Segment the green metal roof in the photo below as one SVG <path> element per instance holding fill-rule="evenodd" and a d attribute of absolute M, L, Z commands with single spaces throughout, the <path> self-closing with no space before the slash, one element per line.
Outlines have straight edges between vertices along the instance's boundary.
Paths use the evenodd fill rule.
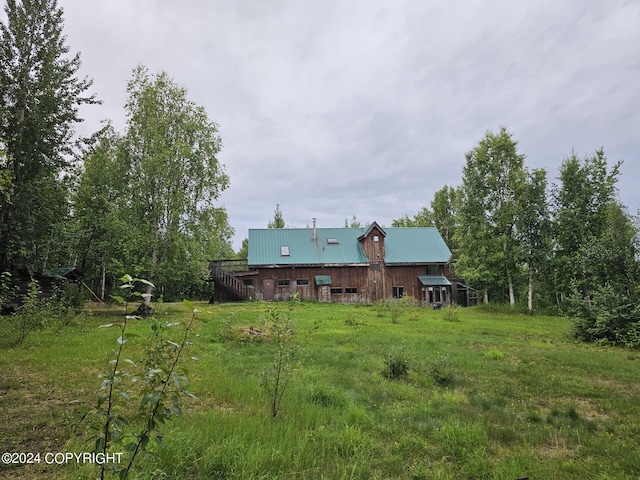
<path fill-rule="evenodd" d="M 427 286 L 446 286 L 451 285 L 451 282 L 444 276 L 426 275 L 418 276 L 418 277 L 422 285 Z"/>
<path fill-rule="evenodd" d="M 316 228 L 316 240 L 312 239 L 312 228 L 303 229 L 255 229 L 249 230 L 249 250 L 248 261 L 249 265 L 296 265 L 307 264 L 311 265 L 336 264 L 361 264 L 366 265 L 368 261 L 357 239 L 358 235 L 362 233 L 361 229 L 335 228 Z M 289 246 L 289 256 L 284 256 L 280 254 L 282 246 Z M 338 243 L 328 243 L 328 239 L 336 239 Z"/>
<path fill-rule="evenodd" d="M 401 263 L 445 263 L 449 261 L 451 257 L 451 252 L 435 227 L 413 228 L 403 228 L 389 228 L 385 229 L 386 233 L 385 242 L 385 260 L 386 264 Z"/>
<path fill-rule="evenodd" d="M 313 229 L 249 229 L 249 247 L 248 264 L 252 266 L 284 265 L 368 265 L 369 262 L 358 238 L 367 232 L 367 228 L 316 228 L 316 239 L 313 239 Z M 449 261 L 451 253 L 436 228 L 428 227 L 425 228 L 385 228 L 385 264 L 408 264 L 445 263 Z M 287 249 L 281 249 L 285 246 L 288 247 L 288 255 L 282 255 Z"/>

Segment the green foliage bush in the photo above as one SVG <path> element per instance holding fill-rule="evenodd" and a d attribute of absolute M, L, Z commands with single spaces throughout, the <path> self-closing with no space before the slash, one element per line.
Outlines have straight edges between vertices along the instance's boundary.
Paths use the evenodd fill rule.
<path fill-rule="evenodd" d="M 154 318 L 150 322 L 151 330 L 144 357 L 138 363 L 124 357 L 124 346 L 133 335 L 127 330 L 128 322 L 140 318 L 126 315 L 127 305 L 132 298 L 145 295 L 135 291 L 135 283 L 154 286 L 146 280 L 132 278 L 129 274 L 121 278 L 123 295 L 112 297 L 124 306 L 125 318 L 119 325 L 120 335 L 117 340 L 118 347 L 112 351 L 112 357 L 106 370 L 99 374 L 101 382 L 97 405 L 88 418 L 94 422 L 88 426 L 97 429 L 94 447 L 94 453 L 106 454 L 115 448 L 127 452 L 129 457 L 123 465 L 100 464 L 100 478 L 104 479 L 109 470 L 117 472 L 120 479 L 128 478 L 133 469 L 139 454 L 149 457 L 148 445 L 152 439 L 160 448 L 164 446 L 161 426 L 174 417 L 182 415 L 182 395 L 194 396 L 188 389 L 189 382 L 184 369 L 179 363 L 185 347 L 189 345 L 188 338 L 194 324 L 197 309 L 186 299 L 183 304 L 192 311 L 191 320 L 184 326 L 179 341 L 170 340 L 167 333 L 181 322 L 166 323 Z M 137 411 L 129 407 L 138 399 Z M 105 324 L 100 327 L 112 327 L 116 324 Z"/>
<path fill-rule="evenodd" d="M 412 368 L 413 360 L 404 347 L 394 348 L 385 356 L 384 365 L 383 375 L 389 379 L 402 379 L 407 377 L 411 368 Z"/>
<path fill-rule="evenodd" d="M 433 360 L 430 365 L 430 371 L 431 377 L 436 384 L 440 386 L 450 386 L 454 381 L 456 376 L 456 372 L 449 359 L 448 356 L 442 356 Z"/>
<path fill-rule="evenodd" d="M 297 294 L 284 314 L 276 309 L 270 309 L 268 322 L 271 340 L 277 345 L 277 352 L 270 365 L 260 373 L 260 383 L 269 400 L 271 415 L 274 419 L 280 411 L 281 402 L 299 363 L 297 358 L 298 346 L 293 342 L 296 333 L 292 316 L 294 305 L 297 301 Z"/>
<path fill-rule="evenodd" d="M 574 318 L 574 334 L 576 338 L 585 341 L 624 346 L 634 348 L 640 348 L 640 292 L 626 292 L 624 288 L 616 288 L 613 284 L 597 288 L 588 300 L 583 298 L 576 294 L 570 300 L 569 314 Z"/>
<path fill-rule="evenodd" d="M 458 308 L 454 306 L 449 306 L 445 309 L 443 318 L 445 321 L 452 322 L 458 322 L 460 321 L 458 313 Z"/>
<path fill-rule="evenodd" d="M 342 407 L 348 404 L 347 398 L 341 390 L 323 385 L 316 385 L 309 396 L 309 401 L 313 404 L 328 408 L 333 407 Z"/>

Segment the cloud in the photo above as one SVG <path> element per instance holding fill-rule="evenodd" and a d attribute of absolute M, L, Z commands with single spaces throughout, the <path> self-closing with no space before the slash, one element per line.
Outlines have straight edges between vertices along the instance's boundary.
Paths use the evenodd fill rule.
<path fill-rule="evenodd" d="M 444 184 L 459 185 L 466 152 L 488 131 L 507 125 L 531 167 L 546 167 L 552 182 L 564 157 L 574 149 L 580 155 L 590 154 L 603 145 L 611 162 L 625 159 L 619 184 L 622 200 L 634 211 L 640 207 L 640 197 L 634 179 L 640 177 L 639 146 L 640 98 L 636 84 L 640 73 L 640 5 L 635 2 L 586 0 L 521 2 L 423 2 L 407 0 L 392 3 L 375 1 L 235 1 L 229 0 L 176 2 L 108 0 L 84 2 L 62 1 L 71 51 L 82 51 L 83 73 L 95 79 L 95 90 L 105 102 L 102 107 L 84 110 L 86 131 L 96 130 L 100 119 L 111 118 L 119 129 L 124 127 L 125 88 L 132 68 L 140 62 L 154 71 L 166 70 L 219 125 L 224 145 L 220 156 L 231 178 L 231 188 L 220 197 L 236 230 L 236 248 L 249 229 L 266 226 L 277 203 L 281 204 L 287 224 L 305 227 L 315 215 L 322 226 L 340 226 L 350 217 L 390 225 L 391 219 L 418 212 Z"/>

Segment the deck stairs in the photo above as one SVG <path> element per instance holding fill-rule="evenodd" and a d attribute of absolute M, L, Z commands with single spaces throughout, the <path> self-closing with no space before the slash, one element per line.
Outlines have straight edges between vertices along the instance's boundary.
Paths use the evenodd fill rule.
<path fill-rule="evenodd" d="M 246 261 L 238 260 L 219 260 L 215 261 L 210 261 L 209 266 L 210 275 L 209 280 L 214 283 L 214 297 L 211 301 L 237 301 L 248 300 L 254 296 L 254 287 L 246 284 L 235 275 L 239 272 L 248 270 Z"/>

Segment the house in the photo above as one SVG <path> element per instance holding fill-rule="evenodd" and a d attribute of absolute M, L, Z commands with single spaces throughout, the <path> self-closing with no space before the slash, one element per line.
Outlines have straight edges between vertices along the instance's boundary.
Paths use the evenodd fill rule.
<path fill-rule="evenodd" d="M 243 269 L 235 262 L 215 261 L 210 263 L 211 280 L 215 286 L 214 301 L 225 301 L 249 298 L 268 300 L 288 300 L 296 294 L 303 299 L 313 299 L 321 302 L 368 303 L 384 299 L 400 298 L 406 295 L 421 301 L 427 305 L 440 306 L 454 303 L 467 304 L 468 288 L 459 280 L 447 275 L 451 253 L 436 228 L 383 228 L 375 222 L 364 228 L 317 228 L 315 218 L 312 227 L 297 229 L 249 229 L 249 246 L 248 261 Z"/>

